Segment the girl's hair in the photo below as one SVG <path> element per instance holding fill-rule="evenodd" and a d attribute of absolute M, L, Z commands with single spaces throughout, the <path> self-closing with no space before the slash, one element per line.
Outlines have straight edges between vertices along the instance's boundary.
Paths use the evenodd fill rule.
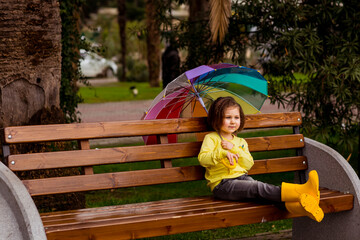
<path fill-rule="evenodd" d="M 240 116 L 240 127 L 234 132 L 236 133 L 240 131 L 244 128 L 245 122 L 245 116 L 243 111 L 240 105 L 231 97 L 219 97 L 214 101 L 210 107 L 208 114 L 208 124 L 216 131 L 220 131 L 220 129 L 223 123 L 224 113 L 225 115 L 225 110 L 229 107 L 234 107 L 234 106 L 239 108 Z"/>

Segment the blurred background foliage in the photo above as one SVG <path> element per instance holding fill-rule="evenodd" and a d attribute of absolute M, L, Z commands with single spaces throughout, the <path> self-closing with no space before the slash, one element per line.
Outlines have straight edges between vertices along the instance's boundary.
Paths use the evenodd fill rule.
<path fill-rule="evenodd" d="M 209 22 L 209 1 L 205 0 L 192 1 L 182 0 L 158 0 L 157 16 L 161 26 L 162 48 L 169 42 L 179 49 L 181 60 L 181 72 L 205 64 L 227 62 L 259 69 L 269 81 L 269 96 L 272 103 L 291 106 L 293 110 L 302 112 L 304 116 L 303 132 L 307 136 L 320 141 L 338 150 L 356 169 L 359 164 L 360 110 L 360 50 L 359 46 L 360 24 L 360 2 L 353 0 L 320 0 L 290 1 L 256 0 L 252 1 L 236 0 L 232 1 L 228 30 L 222 43 L 212 43 Z M 102 16 L 99 12 L 100 7 L 117 7 L 117 1 L 113 0 L 100 1 L 90 0 L 83 0 L 81 30 L 87 41 L 107 58 L 119 59 L 120 45 L 116 16 L 106 13 Z M 126 32 L 127 46 L 126 77 L 127 81 L 147 81 L 145 6 L 146 2 L 142 0 L 132 1 L 126 0 L 126 15 L 127 19 Z M 174 14 L 184 3 L 189 14 L 185 17 Z M 96 18 L 91 17 L 96 13 Z"/>

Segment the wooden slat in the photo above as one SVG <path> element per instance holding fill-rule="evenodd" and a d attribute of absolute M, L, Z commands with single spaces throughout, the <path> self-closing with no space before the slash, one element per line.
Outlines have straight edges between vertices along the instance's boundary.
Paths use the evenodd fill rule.
<path fill-rule="evenodd" d="M 120 205 L 118 208 L 111 208 L 107 207 L 95 208 L 95 211 L 90 211 L 82 212 L 74 211 L 55 216 L 49 215 L 42 217 L 43 222 L 47 228 L 61 224 L 68 224 L 77 223 L 80 221 L 100 221 L 120 218 L 126 221 L 129 219 L 134 219 L 144 217 L 156 217 L 156 215 L 166 213 L 171 213 L 173 214 L 189 212 L 200 210 L 211 209 L 222 207 L 234 207 L 238 206 L 238 203 L 229 201 L 219 201 L 208 197 L 206 198 L 202 198 L 198 201 L 195 200 L 198 198 L 184 198 L 178 199 L 179 201 L 166 204 L 166 199 L 164 204 L 157 204 L 157 201 L 153 202 L 148 202 L 142 206 L 137 204 Z M 254 203 L 244 203 L 243 206 L 250 206 Z"/>
<path fill-rule="evenodd" d="M 200 166 L 189 166 L 185 167 L 179 167 L 122 172 L 108 173 L 90 175 L 59 177 L 42 179 L 28 180 L 23 180 L 23 182 L 30 194 L 34 196 L 41 195 L 62 193 L 86 191 L 117 188 L 140 186 L 168 183 L 191 181 L 204 179 L 204 168 Z M 271 173 L 289 171 L 303 170 L 307 168 L 305 157 L 289 157 L 287 158 L 283 158 L 260 160 L 256 160 L 252 169 L 248 174 L 254 174 Z"/>
<path fill-rule="evenodd" d="M 140 209 L 138 213 L 130 212 L 130 216 L 123 212 L 116 217 L 110 213 L 108 218 L 99 219 L 96 214 L 91 209 L 88 215 L 86 212 L 81 212 L 78 217 L 78 221 L 70 224 L 61 223 L 57 226 L 53 223 L 45 224 L 45 227 L 48 239 L 67 239 L 70 237 L 73 239 L 89 239 L 90 236 L 97 239 L 109 239 L 114 236 L 121 239 L 139 238 L 164 235 L 226 227 L 277 220 L 287 218 L 299 217 L 301 215 L 295 215 L 279 209 L 273 205 L 260 205 L 255 203 L 233 202 L 222 201 L 222 204 L 216 204 L 211 208 L 199 205 L 193 208 L 185 208 L 181 209 L 181 202 L 177 207 L 169 209 L 165 208 L 157 213 L 151 210 L 152 203 L 149 203 L 148 208 L 143 208 L 144 212 Z M 353 196 L 350 194 L 343 194 L 336 191 L 331 194 L 325 195 L 321 194 L 321 198 L 320 205 L 326 213 L 350 210 L 353 208 Z M 183 199 L 183 203 L 187 203 L 187 199 Z"/>
<path fill-rule="evenodd" d="M 8 158 L 15 164 L 9 164 L 9 168 L 13 171 L 18 171 L 55 168 L 72 167 L 120 163 L 153 160 L 157 160 L 181 158 L 197 156 L 201 146 L 201 142 L 195 142 L 191 143 L 163 144 L 156 145 L 108 148 L 100 149 L 82 150 L 66 151 L 28 154 L 18 155 L 12 155 Z"/>
<path fill-rule="evenodd" d="M 5 141 L 9 143 L 17 143 L 50 141 L 74 140 L 104 138 L 138 136 L 160 134 L 180 133 L 185 132 L 195 132 L 206 131 L 205 118 L 191 118 L 189 119 L 172 119 L 150 120 L 140 120 L 126 121 L 110 122 L 88 123 L 63 124 L 45 125 L 9 127 L 5 128 Z"/>
<path fill-rule="evenodd" d="M 246 115 L 246 120 L 245 129 L 263 128 L 282 127 L 300 126 L 302 124 L 302 120 L 301 115 L 299 112 L 290 112 L 288 113 L 274 113 L 264 114 Z"/>
<path fill-rule="evenodd" d="M 124 172 L 108 173 L 89 175 L 73 176 L 31 180 L 23 180 L 24 184 L 32 196 L 61 193 L 97 190 L 125 187 L 143 186 L 156 184 L 180 182 L 190 181 L 202 179 L 204 175 L 203 169 L 198 166 L 190 166 L 188 167 L 182 167 L 158 169 L 144 170 Z"/>
<path fill-rule="evenodd" d="M 301 170 L 305 170 L 308 168 L 307 161 L 306 157 L 302 156 L 298 156 L 294 157 L 282 158 L 277 158 L 265 160 L 256 160 L 255 163 L 249 172 L 249 175 L 263 174 L 268 173 L 274 173 L 285 172 Z"/>
<path fill-rule="evenodd" d="M 237 204 L 239 203 L 235 201 L 226 201 L 215 199 L 210 196 L 202 196 L 200 197 L 194 197 L 170 199 L 148 202 L 136 203 L 119 205 L 91 208 L 62 211 L 43 213 L 41 213 L 41 218 L 45 226 L 50 226 L 64 223 L 65 222 L 74 222 L 85 219 L 88 220 L 109 217 L 109 218 L 117 215 L 124 216 L 128 215 L 132 216 L 136 214 L 138 215 L 151 214 L 156 210 L 169 211 L 177 211 L 180 209 L 186 208 L 190 206 L 199 208 L 203 206 L 205 207 L 218 205 L 225 202 L 227 206 Z M 320 188 L 321 196 L 322 199 L 330 197 L 338 196 L 339 192 L 327 189 L 328 188 Z"/>
<path fill-rule="evenodd" d="M 252 152 L 265 151 L 280 150 L 285 149 L 300 148 L 304 147 L 304 138 L 302 134 L 291 134 L 293 135 L 272 136 L 266 137 L 262 137 L 246 138 L 246 140 L 249 146 L 249 151 Z"/>
<path fill-rule="evenodd" d="M 87 123 L 65 124 L 46 125 L 9 127 L 5 128 L 5 142 L 10 143 L 19 143 L 32 142 L 51 141 L 74 140 L 103 138 L 122 137 L 162 134 L 199 132 L 208 131 L 206 123 L 206 118 L 189 118 L 187 119 L 145 120 L 113 122 Z M 275 113 L 271 114 L 265 114 L 247 115 L 245 128 L 249 129 L 256 128 L 261 128 L 287 126 L 297 126 L 301 124 L 301 117 L 299 113 Z"/>
<path fill-rule="evenodd" d="M 77 216 L 90 216 L 90 219 L 94 217 L 90 215 L 114 215 L 118 214 L 124 216 L 128 214 L 138 214 L 145 211 L 161 210 L 167 211 L 171 209 L 192 206 L 200 206 L 217 204 L 223 201 L 214 199 L 208 196 L 202 197 L 196 197 L 182 198 L 170 199 L 148 202 L 126 204 L 93 208 L 71 210 L 54 212 L 42 213 L 41 216 L 43 223 L 47 225 L 59 224 L 63 222 L 75 222 L 79 217 Z"/>
<path fill-rule="evenodd" d="M 177 213 L 182 212 L 183 214 L 195 210 L 205 210 L 211 208 L 211 209 L 227 207 L 232 207 L 236 208 L 239 207 L 239 202 L 231 201 L 225 201 L 214 199 L 211 197 L 193 197 L 191 198 L 182 198 L 149 202 L 112 206 L 86 209 L 74 210 L 41 214 L 42 221 L 46 227 L 49 227 L 61 224 L 66 224 L 87 221 L 96 221 L 108 219 L 108 220 L 118 218 L 130 218 L 135 217 L 140 218 L 152 215 L 152 216 L 156 217 L 157 214 L 166 213 Z M 330 199 L 334 197 L 338 197 L 342 195 L 341 193 L 327 189 L 321 189 L 321 199 Z M 349 205 L 342 205 L 337 208 L 329 208 L 326 210 L 326 205 L 322 202 L 321 205 L 326 212 L 349 210 Z M 254 205 L 253 201 L 240 203 L 242 208 L 249 207 Z"/>
<path fill-rule="evenodd" d="M 9 156 L 9 168 L 13 171 L 19 171 L 56 168 L 84 166 L 89 166 L 107 164 L 143 161 L 161 160 L 190 157 L 197 157 L 201 146 L 201 142 L 193 142 L 191 143 L 161 144 L 157 145 L 140 146 L 100 149 L 65 151 L 27 154 L 21 155 L 13 155 Z M 249 144 L 249 149 L 252 152 L 287 149 L 296 148 L 300 148 L 304 146 L 303 137 L 300 133 L 295 135 L 289 135 L 264 137 L 246 138 L 246 140 Z"/>

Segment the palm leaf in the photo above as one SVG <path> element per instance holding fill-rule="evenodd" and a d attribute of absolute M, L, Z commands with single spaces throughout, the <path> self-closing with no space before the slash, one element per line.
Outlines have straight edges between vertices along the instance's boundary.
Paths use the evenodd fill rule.
<path fill-rule="evenodd" d="M 229 18 L 231 15 L 231 0 L 210 0 L 210 27 L 212 35 L 212 42 L 215 43 L 218 41 L 221 44 L 223 41 L 228 30 Z"/>

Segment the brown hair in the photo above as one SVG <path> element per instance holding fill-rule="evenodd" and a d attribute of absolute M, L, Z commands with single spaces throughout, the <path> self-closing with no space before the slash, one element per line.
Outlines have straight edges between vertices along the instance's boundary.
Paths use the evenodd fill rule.
<path fill-rule="evenodd" d="M 229 107 L 233 107 L 234 106 L 239 108 L 240 116 L 240 127 L 235 131 L 236 133 L 240 131 L 244 128 L 245 122 L 245 116 L 243 111 L 240 105 L 231 97 L 219 97 L 214 101 L 210 107 L 208 114 L 208 124 L 216 131 L 220 131 L 220 129 L 223 123 L 224 114 L 225 110 Z"/>

